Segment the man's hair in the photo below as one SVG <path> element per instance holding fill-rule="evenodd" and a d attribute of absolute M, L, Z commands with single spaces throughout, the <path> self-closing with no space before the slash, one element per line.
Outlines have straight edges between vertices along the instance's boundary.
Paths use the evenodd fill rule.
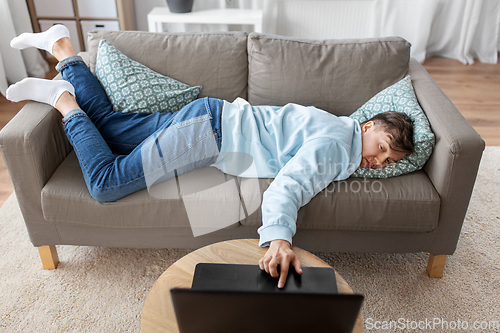
<path fill-rule="evenodd" d="M 402 112 L 388 111 L 376 115 L 370 119 L 362 123 L 361 126 L 370 121 L 373 121 L 377 130 L 384 130 L 390 137 L 390 147 L 393 151 L 406 154 L 405 155 L 412 154 L 414 150 L 413 137 L 413 122 L 411 118 Z"/>

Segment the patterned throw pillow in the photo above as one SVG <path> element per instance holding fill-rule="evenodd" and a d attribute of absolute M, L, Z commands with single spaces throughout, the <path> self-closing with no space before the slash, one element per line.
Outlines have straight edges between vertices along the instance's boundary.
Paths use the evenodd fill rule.
<path fill-rule="evenodd" d="M 98 49 L 95 74 L 98 79 L 105 90 L 113 106 L 114 111 L 128 113 L 132 112 L 141 113 L 168 112 L 174 112 L 179 110 L 184 106 L 196 99 L 202 88 L 201 86 L 192 87 L 188 85 L 156 72 L 145 66 L 127 57 L 106 40 L 101 40 Z"/>
<path fill-rule="evenodd" d="M 406 76 L 405 78 L 380 92 L 372 98 L 350 116 L 350 117 L 359 121 L 360 123 L 371 118 L 376 114 L 387 111 L 394 111 L 406 113 L 413 120 L 414 130 L 414 153 L 406 157 L 395 163 L 379 169 L 363 168 L 359 168 L 353 173 L 352 177 L 379 178 L 387 178 L 406 174 L 421 169 L 430 157 L 435 144 L 435 138 L 428 121 L 424 113 L 420 107 L 414 92 L 410 77 Z"/>

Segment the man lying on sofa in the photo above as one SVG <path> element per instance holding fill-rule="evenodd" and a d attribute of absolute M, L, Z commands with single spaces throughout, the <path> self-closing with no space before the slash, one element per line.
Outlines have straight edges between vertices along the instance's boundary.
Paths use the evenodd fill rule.
<path fill-rule="evenodd" d="M 260 245 L 270 247 L 259 263 L 260 268 L 274 277 L 279 277 L 278 288 L 284 287 L 290 264 L 301 275 L 301 263 L 291 248 L 292 238 L 295 233 L 298 209 L 306 204 L 332 181 L 347 179 L 358 167 L 379 168 L 399 160 L 413 151 L 413 124 L 409 117 L 399 112 L 384 112 L 361 124 L 349 117 L 339 117 L 315 108 L 289 104 L 282 107 L 252 106 L 240 99 L 232 103 L 212 98 L 199 99 L 172 113 L 157 112 L 151 114 L 114 112 L 112 105 L 99 82 L 71 46 L 68 29 L 61 25 L 57 25 L 40 34 L 23 34 L 13 39 L 10 46 L 21 49 L 32 46 L 47 50 L 59 60 L 57 68 L 64 80 L 56 81 L 28 78 L 10 87 L 7 92 L 7 98 L 12 101 L 31 100 L 50 104 L 62 114 L 65 132 L 76 153 L 90 194 L 97 200 L 103 202 L 114 201 L 147 187 L 146 180 L 148 175 L 167 168 L 176 172 L 170 172 L 170 178 L 198 167 L 214 165 L 226 173 L 231 173 L 220 159 L 224 152 L 245 153 L 251 155 L 256 166 L 254 172 L 245 173 L 245 177 L 275 178 L 262 197 L 262 225 L 259 229 Z M 163 158 L 154 158 L 154 151 Z M 113 143 L 113 151 L 109 148 L 108 143 Z"/>

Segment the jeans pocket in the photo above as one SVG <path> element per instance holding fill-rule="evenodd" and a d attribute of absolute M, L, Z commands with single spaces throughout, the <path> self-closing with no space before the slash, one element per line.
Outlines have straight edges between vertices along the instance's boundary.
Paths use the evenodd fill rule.
<path fill-rule="evenodd" d="M 147 188 L 149 189 L 156 184 L 185 173 L 199 167 L 211 165 L 215 162 L 219 152 L 214 133 L 210 121 L 211 117 L 207 114 L 184 120 L 166 128 L 158 131 L 144 141 L 141 147 L 141 152 L 142 162 Z"/>
<path fill-rule="evenodd" d="M 195 101 L 182 108 L 174 118 L 172 123 L 178 128 L 182 128 L 193 124 L 211 120 L 212 116 L 208 102 L 208 98 L 203 98 Z"/>

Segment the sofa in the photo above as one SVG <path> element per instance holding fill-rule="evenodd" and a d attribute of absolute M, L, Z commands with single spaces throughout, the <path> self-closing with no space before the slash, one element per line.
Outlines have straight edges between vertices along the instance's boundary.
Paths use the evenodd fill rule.
<path fill-rule="evenodd" d="M 333 183 L 299 210 L 294 245 L 310 251 L 342 252 L 395 253 L 425 252 L 430 254 L 427 271 L 431 277 L 442 277 L 446 257 L 455 251 L 473 188 L 484 146 L 484 142 L 421 65 L 410 57 L 410 43 L 399 37 L 352 40 L 304 40 L 254 33 L 235 32 L 215 33 L 160 33 L 112 31 L 94 31 L 89 34 L 89 50 L 84 56 L 91 70 L 95 70 L 97 49 L 100 40 L 105 39 L 126 55 L 156 71 L 192 86 L 199 85 L 203 87 L 199 97 L 215 97 L 231 101 L 240 97 L 255 105 L 283 105 L 290 102 L 314 106 L 339 116 L 349 116 L 378 92 L 409 75 L 417 98 L 430 123 L 436 142 L 432 155 L 422 169 L 405 175 L 384 179 L 351 178 Z M 114 202 L 100 203 L 92 198 L 87 189 L 76 157 L 65 135 L 59 113 L 50 106 L 30 101 L 0 132 L 0 147 L 7 166 L 31 241 L 39 249 L 44 269 L 56 269 L 58 258 L 55 245 L 72 245 L 137 248 L 198 248 L 214 242 L 239 238 L 258 238 L 257 230 L 261 224 L 261 210 L 239 212 L 242 218 L 228 227 L 195 237 L 191 229 L 182 196 L 162 198 L 145 189 Z M 238 178 L 240 193 L 212 198 L 218 200 L 238 201 L 245 196 L 250 179 Z M 273 179 L 258 179 L 262 194 Z M 177 186 L 178 180 L 172 179 L 162 185 L 164 189 Z M 211 170 L 214 176 L 221 176 L 219 170 Z M 195 171 L 183 176 L 198 177 Z"/>

